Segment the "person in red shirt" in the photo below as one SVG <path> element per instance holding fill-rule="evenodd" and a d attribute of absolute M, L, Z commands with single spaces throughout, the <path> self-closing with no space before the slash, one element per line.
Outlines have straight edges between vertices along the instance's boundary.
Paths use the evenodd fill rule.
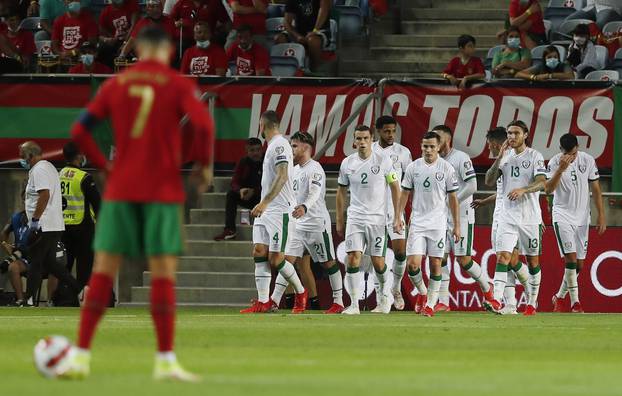
<path fill-rule="evenodd" d="M 476 49 L 476 41 L 474 37 L 470 35 L 461 35 L 458 39 L 459 55 L 452 58 L 443 72 L 442 77 L 460 89 L 465 89 L 470 81 L 477 80 L 485 79 L 485 71 L 484 66 L 480 58 L 473 56 Z"/>
<path fill-rule="evenodd" d="M 0 56 L 0 74 L 13 73 L 19 73 L 23 71 L 23 65 L 19 59 L 21 58 L 19 52 L 11 42 L 7 36 L 8 27 L 4 23 L 0 22 Z"/>
<path fill-rule="evenodd" d="M 54 22 L 52 34 L 52 48 L 53 52 L 63 58 L 69 58 L 78 56 L 78 50 L 85 41 L 98 42 L 98 29 L 96 24 L 87 9 L 82 9 L 80 1 L 64 0 L 68 11 L 56 19 Z"/>
<path fill-rule="evenodd" d="M 124 42 L 128 38 L 129 34 L 137 19 L 140 9 L 136 0 L 113 0 L 111 4 L 107 5 L 99 16 L 100 40 L 101 45 L 99 51 L 100 57 L 104 63 L 110 67 Z"/>
<path fill-rule="evenodd" d="M 32 32 L 19 29 L 19 26 L 21 22 L 21 18 L 17 9 L 10 9 L 6 21 L 6 28 L 5 35 L 9 42 L 12 44 L 19 55 L 20 61 L 24 70 L 28 70 L 30 66 L 32 58 L 36 53 L 36 47 L 34 41 L 34 36 Z M 5 56 L 11 56 L 8 54 L 2 54 Z"/>
<path fill-rule="evenodd" d="M 95 330 L 108 305 L 114 280 L 124 258 L 141 256 L 147 257 L 151 273 L 151 310 L 158 346 L 153 379 L 176 381 L 197 381 L 198 377 L 184 370 L 178 362 L 173 349 L 175 321 L 175 275 L 182 244 L 180 215 L 185 198 L 184 187 L 180 171 L 184 158 L 184 142 L 190 138 L 192 150 L 189 158 L 198 162 L 194 172 L 200 181 L 199 190 L 203 192 L 213 177 L 210 162 L 213 149 L 213 123 L 206 106 L 197 98 L 197 86 L 190 79 L 184 78 L 168 65 L 171 53 L 175 48 L 166 32 L 160 26 L 148 26 L 136 36 L 136 47 L 140 61 L 122 73 L 105 81 L 95 97 L 72 126 L 71 135 L 94 166 L 107 169 L 109 173 L 95 235 L 95 261 L 80 317 L 77 345 L 70 349 L 67 368 L 61 376 L 68 379 L 84 379 L 90 373 L 90 349 Z M 92 134 L 93 128 L 104 119 L 110 119 L 113 127 L 116 152 L 114 162 L 109 163 L 99 150 Z M 181 130 L 180 122 L 186 113 L 192 127 L 191 134 Z"/>
<path fill-rule="evenodd" d="M 130 36 L 121 50 L 119 56 L 122 57 L 127 57 L 134 48 L 134 43 L 137 36 L 141 30 L 147 26 L 154 25 L 158 25 L 176 42 L 179 33 L 175 26 L 173 19 L 167 16 L 162 14 L 162 4 L 160 0 L 147 0 L 146 5 L 146 16 L 138 20 L 134 25 L 131 31 Z"/>
<path fill-rule="evenodd" d="M 215 10 L 214 3 L 210 0 L 179 0 L 172 9 L 170 16 L 175 22 L 175 27 L 182 30 L 182 36 L 184 44 L 184 49 L 192 45 L 193 41 L 193 27 L 197 21 L 207 21 L 211 27 L 216 27 Z"/>
<path fill-rule="evenodd" d="M 227 50 L 233 45 L 236 40 L 239 33 L 239 28 L 244 25 L 250 26 L 255 41 L 264 44 L 266 43 L 265 34 L 266 36 L 266 13 L 268 2 L 267 0 L 228 0 L 233 13 L 232 29 L 229 34 L 225 46 Z"/>
<path fill-rule="evenodd" d="M 240 25 L 237 30 L 238 41 L 233 44 L 227 51 L 227 57 L 229 62 L 234 62 L 236 66 L 236 75 L 245 76 L 261 76 L 270 75 L 270 57 L 268 51 L 263 47 L 254 41 L 252 34 L 252 28 L 248 25 Z"/>
<path fill-rule="evenodd" d="M 227 56 L 223 48 L 212 42 L 210 42 L 211 36 L 209 25 L 203 21 L 198 21 L 194 27 L 194 38 L 197 44 L 184 52 L 181 64 L 181 71 L 183 74 L 220 76 L 224 78 L 227 67 Z"/>
<path fill-rule="evenodd" d="M 509 11 L 509 25 L 518 27 L 521 32 L 521 36 L 522 46 L 526 48 L 531 49 L 539 45 L 546 44 L 547 40 L 546 35 L 546 31 L 543 20 L 542 9 L 538 0 L 511 0 Z"/>
<path fill-rule="evenodd" d="M 80 63 L 70 68 L 68 72 L 70 74 L 113 74 L 113 70 L 104 64 L 97 61 L 97 46 L 94 44 L 86 41 L 81 47 Z"/>

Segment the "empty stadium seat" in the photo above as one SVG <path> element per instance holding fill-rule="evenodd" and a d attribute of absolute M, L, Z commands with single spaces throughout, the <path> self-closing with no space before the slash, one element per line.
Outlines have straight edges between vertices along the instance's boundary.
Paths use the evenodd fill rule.
<path fill-rule="evenodd" d="M 572 34 L 576 27 L 581 24 L 585 24 L 589 25 L 595 22 L 588 19 L 573 19 L 565 21 L 555 29 L 553 31 L 551 35 L 551 41 L 561 41 L 570 43 L 572 39 Z"/>
<path fill-rule="evenodd" d="M 543 20 L 545 28 L 545 33 L 547 40 L 550 40 L 550 35 L 552 27 L 552 22 L 549 20 Z"/>
<path fill-rule="evenodd" d="M 613 33 L 622 32 L 622 21 L 615 21 L 607 23 L 603 28 L 602 31 L 603 34 L 609 34 Z"/>
<path fill-rule="evenodd" d="M 268 5 L 266 12 L 266 16 L 268 19 L 272 18 L 276 18 L 283 17 L 284 15 L 285 9 L 285 5 L 281 4 L 273 4 L 273 3 Z"/>
<path fill-rule="evenodd" d="M 548 7 L 549 8 L 553 7 L 558 8 L 571 8 L 575 10 L 579 10 L 583 8 L 585 3 L 581 0 L 549 0 Z"/>
<path fill-rule="evenodd" d="M 38 17 L 29 17 L 22 20 L 19 26 L 20 31 L 21 30 L 25 30 L 36 31 L 41 30 L 40 22 L 40 18 Z"/>
<path fill-rule="evenodd" d="M 557 29 L 564 21 L 564 20 L 578 9 L 581 7 L 575 9 L 576 0 L 550 0 L 549 4 L 544 13 L 544 19 L 551 21 L 553 31 L 557 30 Z"/>
<path fill-rule="evenodd" d="M 266 28 L 268 37 L 271 38 L 275 36 L 276 34 L 285 30 L 284 19 L 283 17 L 276 17 L 274 18 L 270 18 L 266 19 Z"/>
<path fill-rule="evenodd" d="M 339 30 L 343 38 L 355 38 L 360 35 L 363 24 L 363 12 L 358 6 L 338 5 L 334 8 L 339 14 Z"/>
<path fill-rule="evenodd" d="M 501 51 L 505 48 L 505 45 L 498 45 L 489 49 L 487 56 L 484 62 L 484 65 L 486 70 L 490 70 L 492 66 L 493 59 L 496 53 L 500 52 Z"/>
<path fill-rule="evenodd" d="M 622 48 L 621 48 L 616 51 L 614 58 L 612 62 L 612 68 L 619 72 L 620 75 L 622 75 Z"/>
<path fill-rule="evenodd" d="M 595 45 L 596 55 L 597 53 L 597 59 L 599 63 L 599 69 L 603 69 L 607 66 L 608 62 L 607 60 L 608 58 L 608 50 L 605 46 L 599 45 Z"/>
<path fill-rule="evenodd" d="M 619 72 L 614 70 L 596 70 L 598 71 L 593 71 L 587 74 L 585 78 L 586 80 L 603 81 L 612 81 L 616 82 L 619 80 L 620 76 Z"/>
<path fill-rule="evenodd" d="M 337 47 L 338 26 L 338 22 L 336 20 L 332 19 L 330 21 L 330 26 L 331 36 L 329 44 L 326 49 L 328 51 L 336 51 Z"/>
<path fill-rule="evenodd" d="M 299 69 L 305 65 L 305 59 L 306 55 L 304 45 L 293 43 L 288 43 L 286 44 L 278 44 L 273 46 L 270 51 L 271 59 L 271 70 L 273 76 L 290 77 L 296 75 Z"/>
<path fill-rule="evenodd" d="M 548 45 L 543 45 L 535 47 L 531 50 L 532 58 L 535 61 L 542 62 L 543 54 L 544 51 Z M 565 61 L 566 57 L 566 50 L 563 46 L 559 45 L 555 45 L 555 46 L 558 50 L 560 55 L 560 61 Z"/>

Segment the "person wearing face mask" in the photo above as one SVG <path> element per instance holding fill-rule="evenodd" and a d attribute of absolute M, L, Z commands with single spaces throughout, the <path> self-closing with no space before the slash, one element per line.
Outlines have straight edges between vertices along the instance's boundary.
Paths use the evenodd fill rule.
<path fill-rule="evenodd" d="M 250 25 L 240 25 L 237 30 L 238 41 L 227 50 L 227 57 L 229 62 L 234 62 L 236 66 L 236 75 L 245 76 L 261 76 L 270 75 L 270 59 L 268 51 L 263 47 L 254 41 L 252 30 Z"/>
<path fill-rule="evenodd" d="M 127 38 L 140 13 L 140 8 L 136 0 L 112 0 L 112 2 L 104 8 L 99 17 L 100 41 L 100 57 L 107 66 L 112 67 L 114 58 Z"/>
<path fill-rule="evenodd" d="M 570 80 L 574 79 L 574 74 L 570 66 L 568 63 L 560 61 L 560 55 L 558 49 L 554 46 L 551 45 L 546 48 L 543 53 L 544 62 L 538 63 L 527 69 L 520 71 L 514 77 L 533 81 L 560 80 Z"/>
<path fill-rule="evenodd" d="M 79 283 L 87 285 L 92 271 L 94 255 L 92 247 L 95 229 L 95 221 L 101 205 L 101 196 L 92 176 L 82 169 L 88 163 L 84 154 L 80 152 L 75 142 L 69 142 L 63 148 L 63 154 L 67 164 L 60 172 L 60 182 L 63 205 L 63 217 L 65 225 L 65 232 L 62 239 L 67 252 L 67 267 L 70 272 L 75 259 L 76 265 L 76 276 Z"/>
<path fill-rule="evenodd" d="M 65 0 L 67 12 L 62 15 L 55 20 L 52 35 L 52 48 L 53 52 L 61 57 L 61 59 L 77 59 L 80 47 L 85 41 L 98 42 L 98 30 L 97 25 L 88 11 L 83 9 L 79 1 L 71 0 Z"/>
<path fill-rule="evenodd" d="M 575 29 L 573 33 L 573 42 L 569 47 L 568 62 L 576 73 L 577 74 L 577 78 L 582 79 L 590 72 L 599 69 L 599 63 L 597 57 L 595 46 L 589 39 L 590 35 L 588 25 L 584 24 L 580 24 Z"/>
<path fill-rule="evenodd" d="M 546 31 L 544 26 L 542 9 L 538 0 L 510 0 L 509 13 L 509 17 L 506 23 L 506 30 L 499 33 L 498 36 L 504 35 L 510 27 L 514 27 L 519 28 L 522 45 L 528 49 L 531 49 L 535 47 L 546 43 Z"/>
<path fill-rule="evenodd" d="M 10 53 L 4 53 L 4 51 L 0 51 L 1 55 L 17 59 L 21 64 L 23 71 L 28 71 L 32 58 L 36 52 L 36 47 L 34 41 L 34 35 L 29 31 L 19 29 L 21 18 L 17 8 L 11 8 L 6 19 L 6 28 L 4 35 L 14 48 L 14 51 L 10 51 Z M 2 29 L 0 26 L 0 34 L 3 34 Z"/>
<path fill-rule="evenodd" d="M 135 23 L 127 40 L 121 50 L 119 56 L 123 58 L 127 57 L 132 52 L 134 48 L 136 37 L 142 29 L 147 26 L 156 25 L 162 28 L 167 33 L 170 38 L 175 40 L 179 37 L 179 33 L 172 18 L 162 13 L 162 4 L 160 0 L 147 0 L 145 9 L 146 11 L 146 15 Z"/>
<path fill-rule="evenodd" d="M 173 19 L 178 32 L 181 30 L 183 49 L 184 50 L 190 47 L 194 44 L 193 31 L 193 27 L 197 21 L 207 21 L 212 29 L 212 34 L 214 33 L 213 29 L 216 25 L 215 17 L 218 0 L 180 0 L 175 4 L 169 16 Z"/>
<path fill-rule="evenodd" d="M 528 68 L 532 63 L 531 52 L 527 49 L 521 47 L 520 38 L 520 32 L 518 28 L 514 27 L 510 27 L 507 32 L 506 43 L 506 47 L 501 51 L 496 53 L 493 59 L 492 68 L 492 74 L 498 78 L 512 78 L 519 71 Z"/>
<path fill-rule="evenodd" d="M 70 68 L 68 72 L 70 74 L 113 74 L 113 70 L 106 65 L 97 61 L 98 56 L 97 46 L 94 44 L 86 41 L 81 47 L 80 63 Z"/>
<path fill-rule="evenodd" d="M 210 42 L 211 36 L 209 25 L 203 21 L 198 21 L 194 27 L 194 37 L 196 45 L 186 50 L 183 55 L 180 71 L 184 74 L 188 74 L 204 76 L 219 76 L 224 77 L 227 69 L 227 56 L 223 48 L 214 43 Z"/>

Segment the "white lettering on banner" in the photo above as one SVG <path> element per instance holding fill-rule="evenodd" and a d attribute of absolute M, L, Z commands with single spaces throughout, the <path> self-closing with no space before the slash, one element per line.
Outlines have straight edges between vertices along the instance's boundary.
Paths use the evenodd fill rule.
<path fill-rule="evenodd" d="M 341 124 L 347 95 L 337 95 L 327 117 L 326 110 L 327 95 L 318 95 L 315 100 L 308 129 L 308 132 L 315 137 L 316 145 L 316 150 L 320 150 L 333 134 L 337 132 Z M 327 156 L 334 156 L 336 144 L 333 143 L 328 149 L 325 154 Z"/>
<path fill-rule="evenodd" d="M 622 295 L 622 286 L 617 289 L 609 289 L 604 286 L 600 282 L 598 278 L 598 269 L 601 264 L 608 258 L 613 258 L 622 261 L 622 252 L 616 251 L 605 251 L 596 258 L 592 264 L 590 271 L 591 280 L 593 285 L 598 292 L 605 296 L 610 297 L 617 297 Z"/>
<path fill-rule="evenodd" d="M 262 139 L 259 135 L 259 121 L 262 111 L 263 94 L 253 94 L 252 99 L 251 119 L 249 126 L 249 137 L 258 137 Z M 281 96 L 280 94 L 275 94 L 270 96 L 270 99 L 266 110 L 276 110 Z"/>
<path fill-rule="evenodd" d="M 423 107 L 427 107 L 432 108 L 429 124 L 427 129 L 429 130 L 438 125 L 445 124 L 449 110 L 452 108 L 460 108 L 460 96 L 454 95 L 426 95 L 424 102 Z"/>
<path fill-rule="evenodd" d="M 527 125 L 531 125 L 533 118 L 535 103 L 531 98 L 519 96 L 504 96 L 501 104 L 501 108 L 497 122 L 497 126 L 505 127 L 512 121 L 516 119 L 523 120 Z"/>
<path fill-rule="evenodd" d="M 495 107 L 494 101 L 490 96 L 482 95 L 474 95 L 469 97 L 462 103 L 456 124 L 453 141 L 456 149 L 464 151 L 472 157 L 476 157 L 480 155 L 484 149 L 486 144 L 486 134 L 492 124 L 492 119 Z"/>
<path fill-rule="evenodd" d="M 577 122 L 579 129 L 590 136 L 578 136 L 579 144 L 584 150 L 595 158 L 601 156 L 605 149 L 607 141 L 608 133 L 605 127 L 595 120 L 612 120 L 614 112 L 614 102 L 609 97 L 597 96 L 588 98 L 582 103 L 577 116 Z"/>
<path fill-rule="evenodd" d="M 353 147 L 354 137 L 353 138 L 354 131 L 357 125 L 361 123 L 365 125 L 371 125 L 372 121 L 373 112 L 374 106 L 375 101 L 373 100 L 368 103 L 364 113 L 364 117 L 362 122 L 353 122 L 347 127 L 344 140 L 343 149 L 344 156 L 348 156 L 356 151 Z M 368 94 L 362 94 L 355 98 L 352 104 L 349 115 L 352 115 L 355 109 L 356 109 L 368 98 Z M 360 114 L 358 119 L 360 121 Z"/>
<path fill-rule="evenodd" d="M 561 96 L 555 96 L 546 99 L 540 107 L 536 127 L 530 134 L 531 144 L 533 148 L 541 152 L 545 159 L 551 158 L 559 152 L 559 138 L 570 131 L 574 106 L 572 99 Z"/>
<path fill-rule="evenodd" d="M 399 93 L 394 93 L 387 97 L 384 103 L 382 114 L 400 117 L 407 116 L 409 107 L 409 99 L 407 95 Z M 395 139 L 397 142 L 401 142 L 402 131 L 401 127 L 398 123 L 396 130 L 396 135 Z M 394 108 L 397 104 L 397 107 L 394 111 Z"/>
<path fill-rule="evenodd" d="M 286 104 L 286 106 L 281 117 L 280 129 L 282 133 L 287 134 L 288 132 L 293 133 L 300 130 L 300 122 L 302 111 L 303 99 L 303 95 L 295 94 L 297 95 L 290 95 Z M 276 106 L 274 109 L 268 109 L 271 110 L 276 110 Z"/>

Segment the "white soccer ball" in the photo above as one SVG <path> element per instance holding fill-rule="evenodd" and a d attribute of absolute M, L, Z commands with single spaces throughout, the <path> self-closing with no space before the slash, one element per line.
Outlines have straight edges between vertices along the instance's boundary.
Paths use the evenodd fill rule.
<path fill-rule="evenodd" d="M 72 345 L 70 341 L 65 336 L 48 336 L 38 341 L 34 348 L 34 360 L 37 370 L 44 376 L 48 378 L 56 378 L 59 374 L 63 372 L 65 366 L 68 360 Z"/>

